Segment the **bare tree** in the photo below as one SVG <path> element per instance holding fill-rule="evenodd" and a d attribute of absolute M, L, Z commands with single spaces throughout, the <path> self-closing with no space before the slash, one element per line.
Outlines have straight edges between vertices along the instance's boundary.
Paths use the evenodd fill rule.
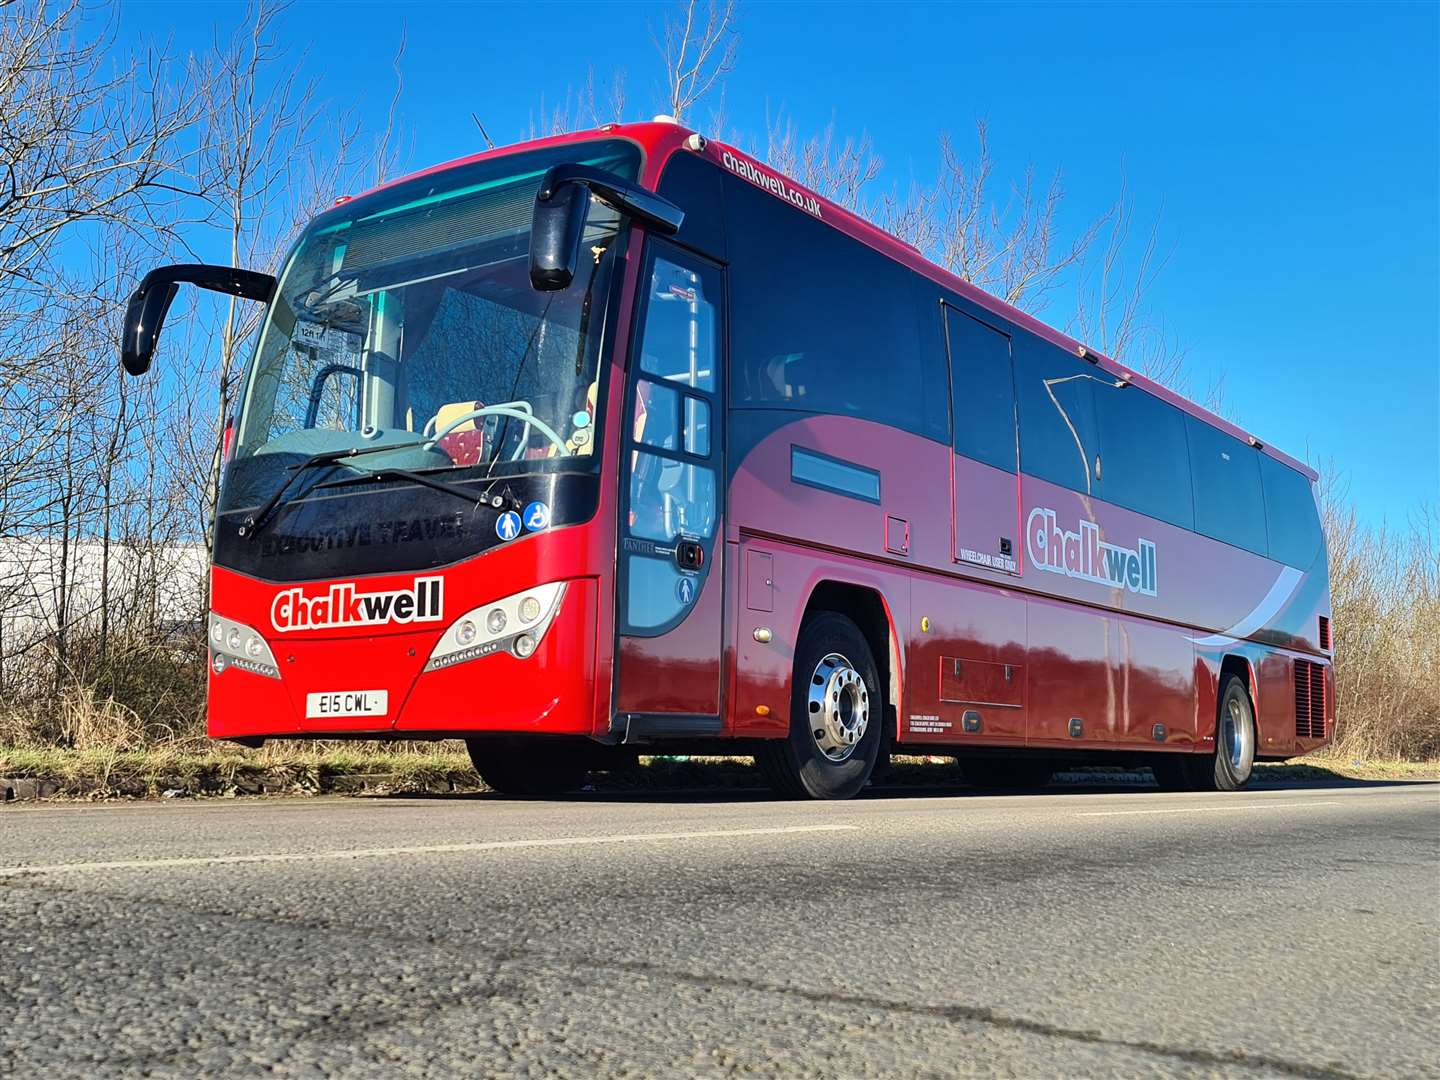
<path fill-rule="evenodd" d="M 680 12 L 665 19 L 662 39 L 656 43 L 664 61 L 669 115 L 677 122 L 685 122 L 694 106 L 709 94 L 733 68 L 739 41 L 735 26 L 737 11 L 737 0 L 707 0 L 702 12 L 699 0 L 685 0 Z"/>
<path fill-rule="evenodd" d="M 252 0 L 241 28 L 202 60 L 210 73 L 200 126 L 203 137 L 201 163 L 213 210 L 211 221 L 225 232 L 229 264 L 238 267 L 273 267 L 302 224 L 335 198 L 343 178 L 354 170 L 353 150 L 358 128 L 346 114 L 327 128 L 316 79 L 301 79 L 302 65 L 288 62 L 275 23 L 288 5 L 270 0 Z M 226 300 L 215 368 L 210 374 L 217 387 L 214 412 L 198 451 L 211 503 L 218 487 L 219 449 L 224 423 L 233 405 L 236 362 L 242 346 L 256 330 L 263 310 L 232 296 Z M 384 137 L 376 146 L 375 175 L 382 176 L 390 162 L 396 100 L 391 101 L 391 120 Z M 403 37 L 395 59 L 397 78 L 404 45 Z"/>
<path fill-rule="evenodd" d="M 987 125 L 982 121 L 976 124 L 977 148 L 972 160 L 960 156 L 947 134 L 940 138 L 940 172 L 932 194 L 935 235 L 928 240 L 938 261 L 964 279 L 990 291 L 1002 299 L 1033 313 L 1042 310 L 1065 272 L 1078 264 L 1093 242 L 1102 222 L 1092 223 L 1064 241 L 1057 233 L 1056 213 L 1065 195 L 1058 170 L 1044 187 L 1037 186 L 1035 167 L 1029 166 L 1000 201 L 991 195 L 993 164 L 989 150 Z"/>
<path fill-rule="evenodd" d="M 403 62 L 409 33 L 403 25 L 392 63 L 395 85 L 388 107 L 385 126 L 374 149 L 375 185 L 383 184 L 397 165 L 400 155 L 392 145 L 398 135 L 398 110 L 404 87 L 403 72 Z"/>
<path fill-rule="evenodd" d="M 159 238 L 174 234 L 183 215 L 173 213 L 179 199 L 199 193 L 191 174 L 192 158 L 181 137 L 193 127 L 197 114 L 182 75 L 161 53 L 152 53 L 112 68 L 116 24 L 113 11 L 100 36 L 81 41 L 82 20 L 100 15 L 81 0 L 49 5 L 42 0 L 18 0 L 0 21 L 0 270 L 0 289 L 11 290 L 39 282 L 66 234 L 81 224 L 109 223 Z"/>
<path fill-rule="evenodd" d="M 837 138 L 833 120 L 821 132 L 807 137 L 801 136 L 792 120 L 781 114 L 767 123 L 764 160 L 812 190 L 849 210 L 863 214 L 872 209 L 866 201 L 871 186 L 883 170 L 883 160 L 874 152 L 873 141 L 867 132 L 855 137 Z"/>

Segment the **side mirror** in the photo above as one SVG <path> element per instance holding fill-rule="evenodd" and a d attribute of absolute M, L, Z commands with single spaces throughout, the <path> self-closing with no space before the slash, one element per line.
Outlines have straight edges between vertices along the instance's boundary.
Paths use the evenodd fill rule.
<path fill-rule="evenodd" d="M 202 288 L 267 303 L 272 299 L 276 288 L 276 279 L 271 275 L 236 268 L 199 264 L 178 264 L 153 269 L 142 280 L 128 302 L 121 340 L 121 363 L 131 376 L 139 376 L 148 371 L 163 323 L 181 282 L 188 282 Z"/>
<path fill-rule="evenodd" d="M 530 276 L 533 288 L 542 292 L 563 290 L 569 286 L 578 267 L 585 223 L 588 215 L 589 191 L 583 185 L 572 183 L 562 186 L 543 199 L 537 196 L 532 221 L 530 256 Z"/>
<path fill-rule="evenodd" d="M 178 291 L 178 283 L 156 283 L 147 289 L 144 282 L 132 295 L 127 305 L 121 347 L 121 363 L 128 374 L 138 377 L 149 370 L 159 332 L 171 304 Z"/>
<path fill-rule="evenodd" d="M 531 285 L 538 291 L 557 291 L 569 286 L 579 264 L 590 198 L 596 198 L 645 227 L 668 237 L 677 233 L 683 222 L 685 212 L 668 200 L 604 170 L 576 164 L 560 164 L 547 171 L 537 192 L 532 221 L 530 260 Z"/>

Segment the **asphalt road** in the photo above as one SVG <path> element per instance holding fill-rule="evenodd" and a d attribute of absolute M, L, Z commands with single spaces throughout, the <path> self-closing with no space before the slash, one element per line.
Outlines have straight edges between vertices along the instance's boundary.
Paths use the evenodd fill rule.
<path fill-rule="evenodd" d="M 493 799 L 240 801 L 0 809 L 0 1075 L 565 1076 L 1266 1076 L 1323 1078 L 1440 1076 L 1440 785 L 1383 785 L 1198 796 L 1138 791 L 988 796 L 871 797 L 839 806 L 661 795 L 525 803 Z"/>

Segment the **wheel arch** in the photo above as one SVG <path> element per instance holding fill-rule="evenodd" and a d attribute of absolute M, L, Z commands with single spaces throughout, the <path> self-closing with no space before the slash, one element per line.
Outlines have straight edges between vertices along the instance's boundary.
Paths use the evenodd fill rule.
<path fill-rule="evenodd" d="M 815 613 L 829 611 L 846 616 L 857 626 L 870 649 L 886 693 L 886 726 L 892 738 L 898 738 L 903 681 L 903 662 L 891 606 L 880 591 L 869 586 L 828 578 L 815 582 L 802 615 L 802 624 Z"/>
<path fill-rule="evenodd" d="M 1237 675 L 1245 685 L 1251 699 L 1252 706 L 1258 708 L 1258 681 L 1252 660 L 1247 656 L 1236 653 L 1228 653 L 1222 659 L 1220 670 L 1220 682 L 1228 674 Z"/>
<path fill-rule="evenodd" d="M 1214 714 L 1211 718 L 1211 736 L 1218 735 L 1218 724 L 1221 696 L 1224 680 L 1227 675 L 1236 675 L 1245 687 L 1250 699 L 1250 704 L 1256 730 L 1257 748 L 1259 743 L 1260 732 L 1259 685 L 1253 662 L 1249 657 L 1238 653 L 1228 653 L 1223 656 L 1216 683 Z"/>

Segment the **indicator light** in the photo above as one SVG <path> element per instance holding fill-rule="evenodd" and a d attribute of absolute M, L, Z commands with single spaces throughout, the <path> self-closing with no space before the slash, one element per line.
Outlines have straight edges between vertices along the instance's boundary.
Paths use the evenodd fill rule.
<path fill-rule="evenodd" d="M 466 619 L 461 621 L 457 628 L 457 639 L 460 645 L 467 646 L 473 643 L 478 632 L 476 624 L 472 620 Z"/>
<path fill-rule="evenodd" d="M 503 609 L 497 607 L 492 609 L 489 613 L 487 617 L 486 623 L 488 631 L 493 635 L 497 635 L 504 631 L 507 621 L 507 617 Z"/>
<path fill-rule="evenodd" d="M 762 717 L 768 717 L 771 711 L 768 705 L 757 705 L 755 709 L 755 715 Z"/>
<path fill-rule="evenodd" d="M 539 600 L 533 596 L 526 596 L 519 604 L 519 615 L 522 622 L 527 624 L 535 622 L 541 616 L 541 606 Z"/>
<path fill-rule="evenodd" d="M 218 645 L 224 642 L 224 626 L 218 621 L 213 621 L 211 629 L 211 639 Z"/>

